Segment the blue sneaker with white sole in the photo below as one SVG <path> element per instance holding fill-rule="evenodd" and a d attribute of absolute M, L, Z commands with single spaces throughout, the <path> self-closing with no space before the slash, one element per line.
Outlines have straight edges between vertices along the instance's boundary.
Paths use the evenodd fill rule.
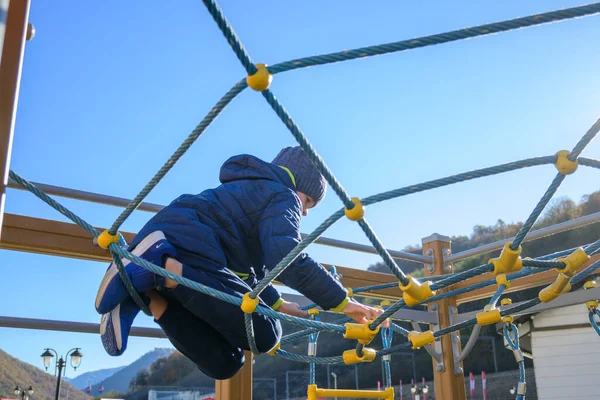
<path fill-rule="evenodd" d="M 118 305 L 112 310 L 101 317 L 100 330 L 101 339 L 103 346 L 108 354 L 112 356 L 119 356 L 126 351 L 128 339 L 133 322 L 140 310 L 131 297 L 127 297 L 122 303 Z"/>
<path fill-rule="evenodd" d="M 95 303 L 96 310 L 100 314 L 104 314 L 108 313 L 120 304 L 129 294 L 125 286 L 120 277 L 117 265 L 113 261 L 110 265 L 99 287 Z M 133 254 L 153 264 L 164 268 L 164 264 L 167 257 L 171 257 L 175 258 L 177 253 L 175 248 L 167 241 L 164 235 L 161 231 L 155 231 L 143 239 L 131 252 Z M 125 258 L 121 258 L 126 272 L 137 292 L 141 293 L 164 286 L 165 278 L 152 272 L 145 268 Z"/>

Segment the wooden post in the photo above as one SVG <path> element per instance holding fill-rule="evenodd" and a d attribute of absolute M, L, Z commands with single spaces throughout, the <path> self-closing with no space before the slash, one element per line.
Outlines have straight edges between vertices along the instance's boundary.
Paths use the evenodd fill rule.
<path fill-rule="evenodd" d="M 0 236 L 1 231 L 6 193 L 5 193 L 8 182 L 14 126 L 16 113 L 25 43 L 26 39 L 33 37 L 33 28 L 28 26 L 28 20 L 30 4 L 30 0 L 9 0 L 5 26 L 0 28 L 0 137 Z"/>
<path fill-rule="evenodd" d="M 466 395 L 463 369 L 456 369 L 453 360 L 453 345 L 457 345 L 460 352 L 460 338 L 457 343 L 453 343 L 452 335 L 445 335 L 440 339 L 441 343 L 443 364 L 443 371 L 439 372 L 440 367 L 434 359 L 433 362 L 435 395 L 437 400 L 464 400 Z M 449 254 L 450 246 L 450 238 L 438 234 L 434 234 L 422 240 L 424 254 L 434 256 L 434 265 L 425 265 L 425 276 L 436 276 L 451 273 L 451 268 L 444 268 L 444 264 L 443 257 L 445 252 Z M 451 325 L 450 320 L 450 307 L 456 307 L 456 299 L 452 297 L 440 300 L 429 305 L 429 311 L 438 311 L 439 321 L 439 329 L 445 328 Z M 448 289 L 438 291 L 438 293 L 442 293 Z"/>
<path fill-rule="evenodd" d="M 215 381 L 216 396 L 216 400 L 252 400 L 252 391 L 253 387 L 252 376 L 252 370 L 253 356 L 251 352 L 245 351 L 245 362 L 243 367 L 233 378 L 226 380 L 219 380 Z"/>

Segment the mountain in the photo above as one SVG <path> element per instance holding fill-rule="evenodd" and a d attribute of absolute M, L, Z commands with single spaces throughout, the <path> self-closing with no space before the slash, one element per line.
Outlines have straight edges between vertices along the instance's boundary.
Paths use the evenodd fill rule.
<path fill-rule="evenodd" d="M 47 373 L 36 367 L 21 361 L 0 350 L 0 398 L 16 398 L 13 391 L 16 385 L 26 390 L 30 385 L 34 388 L 34 393 L 32 397 L 36 400 L 52 400 L 55 398 L 56 384 L 56 377 L 52 374 Z M 61 385 L 61 391 L 60 396 L 64 398 L 68 397 L 71 400 L 91 400 L 91 397 L 73 387 L 70 383 L 63 381 Z"/>
<path fill-rule="evenodd" d="M 119 367 L 88 372 L 80 375 L 74 378 L 69 379 L 65 378 L 65 380 L 75 387 L 83 391 L 89 384 L 94 385 L 104 380 L 118 372 L 124 368 L 124 366 Z"/>
<path fill-rule="evenodd" d="M 122 368 L 121 370 L 115 373 L 98 383 L 92 386 L 92 396 L 96 397 L 100 395 L 99 389 L 103 386 L 104 390 L 103 393 L 114 391 L 118 393 L 125 393 L 128 391 L 131 380 L 137 376 L 138 372 L 142 369 L 150 367 L 155 360 L 162 358 L 167 357 L 175 350 L 167 348 L 157 348 L 152 351 L 147 353 L 131 364 Z"/>

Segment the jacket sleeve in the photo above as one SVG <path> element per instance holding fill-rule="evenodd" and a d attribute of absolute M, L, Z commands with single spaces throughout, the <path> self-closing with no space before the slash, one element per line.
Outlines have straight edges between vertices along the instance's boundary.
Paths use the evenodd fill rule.
<path fill-rule="evenodd" d="M 282 304 L 283 300 L 280 294 L 272 284 L 268 284 L 265 288 L 260 295 L 260 297 L 267 305 L 275 310 Z"/>
<path fill-rule="evenodd" d="M 262 249 L 264 253 L 266 267 L 271 270 L 292 250 L 301 242 L 300 228 L 301 208 L 300 200 L 290 191 L 275 194 L 262 215 L 259 225 L 259 235 Z M 345 305 L 347 301 L 347 292 L 344 287 L 317 262 L 302 252 L 280 275 L 277 279 L 289 287 L 298 291 L 325 310 Z"/>

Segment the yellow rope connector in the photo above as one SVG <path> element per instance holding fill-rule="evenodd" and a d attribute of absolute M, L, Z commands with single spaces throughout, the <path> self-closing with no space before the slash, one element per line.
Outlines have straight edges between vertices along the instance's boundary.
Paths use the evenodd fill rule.
<path fill-rule="evenodd" d="M 344 212 L 348 219 L 352 221 L 357 221 L 361 220 L 364 216 L 365 212 L 364 210 L 364 206 L 359 198 L 355 197 L 350 198 L 354 204 L 354 207 L 351 209 L 345 208 Z"/>
<path fill-rule="evenodd" d="M 347 339 L 356 339 L 360 344 L 366 345 L 370 343 L 373 339 L 380 331 L 380 325 L 375 330 L 371 330 L 368 324 L 350 323 L 345 323 L 346 330 L 343 337 Z"/>
<path fill-rule="evenodd" d="M 274 356 L 279 349 L 280 349 L 282 343 L 278 342 L 275 347 L 268 351 L 267 354 Z"/>
<path fill-rule="evenodd" d="M 434 343 L 435 339 L 433 332 L 430 330 L 423 332 L 413 331 L 408 334 L 408 339 L 412 344 L 412 349 L 417 349 L 429 344 Z"/>
<path fill-rule="evenodd" d="M 254 299 L 250 297 L 250 292 L 248 292 L 243 295 L 241 306 L 241 309 L 246 313 L 250 314 L 254 312 L 259 303 L 259 299 L 258 296 Z"/>
<path fill-rule="evenodd" d="M 510 323 L 514 322 L 514 317 L 512 316 L 505 316 L 501 318 L 504 323 Z M 501 306 L 510 305 L 512 304 L 512 300 L 508 298 L 505 298 L 501 300 Z"/>
<path fill-rule="evenodd" d="M 391 302 L 388 300 L 385 300 L 381 301 L 380 305 L 383 307 L 387 307 L 391 306 Z"/>
<path fill-rule="evenodd" d="M 96 239 L 96 244 L 100 247 L 104 249 L 108 249 L 110 244 L 113 243 L 119 243 L 119 234 L 111 235 L 108 230 L 104 230 Z"/>
<path fill-rule="evenodd" d="M 406 304 L 411 307 L 433 296 L 433 292 L 430 287 L 431 282 L 427 282 L 421 283 L 410 275 L 407 275 L 409 282 L 405 287 L 402 283 L 399 283 L 399 287 L 403 292 L 403 298 Z"/>
<path fill-rule="evenodd" d="M 598 308 L 599 306 L 599 301 L 597 300 L 591 300 L 586 302 L 586 306 L 590 309 Z M 586 281 L 584 285 L 584 289 L 589 289 L 596 288 L 597 286 L 596 282 L 593 280 L 589 281 Z"/>
<path fill-rule="evenodd" d="M 308 314 L 312 316 L 314 316 L 319 315 L 320 311 L 320 310 L 316 308 L 312 308 L 308 310 Z"/>
<path fill-rule="evenodd" d="M 578 166 L 578 160 L 573 161 L 569 160 L 568 157 L 570 153 L 568 150 L 562 150 L 556 153 L 557 159 L 555 165 L 560 174 L 567 175 L 571 174 L 577 170 Z"/>
<path fill-rule="evenodd" d="M 571 288 L 570 281 L 570 277 L 564 274 L 560 274 L 553 283 L 540 291 L 538 297 L 542 302 L 546 303 L 558 297 L 564 293 L 568 292 Z"/>
<path fill-rule="evenodd" d="M 499 257 L 498 258 L 490 259 L 488 263 L 493 264 L 494 268 L 493 273 L 496 275 L 509 273 L 516 272 L 522 269 L 523 267 L 522 261 L 520 255 L 522 248 L 520 245 L 516 251 L 509 248 L 512 243 L 506 243 Z"/>
<path fill-rule="evenodd" d="M 590 257 L 582 248 L 578 248 L 578 249 L 569 255 L 565 257 L 557 259 L 557 261 L 565 262 L 566 266 L 562 269 L 555 269 L 560 273 L 565 275 L 569 277 L 573 277 L 579 268 L 583 265 L 588 261 L 589 261 Z"/>
<path fill-rule="evenodd" d="M 498 286 L 503 285 L 506 287 L 504 288 L 509 288 L 510 286 L 510 281 L 507 279 L 506 274 L 502 273 L 503 274 L 498 274 L 496 277 L 496 282 Z"/>
<path fill-rule="evenodd" d="M 267 70 L 267 65 L 261 63 L 255 65 L 258 71 L 252 75 L 247 76 L 246 81 L 249 87 L 256 91 L 261 92 L 269 88 L 272 81 L 273 75 Z"/>
<path fill-rule="evenodd" d="M 346 288 L 348 294 L 346 295 L 349 297 L 353 297 L 354 293 L 352 288 Z"/>
<path fill-rule="evenodd" d="M 363 348 L 363 352 L 362 356 L 358 356 L 355 349 L 349 350 L 343 352 L 343 360 L 345 364 L 354 364 L 362 362 L 369 362 L 373 361 L 376 357 L 376 350 L 369 348 Z"/>
<path fill-rule="evenodd" d="M 500 310 L 496 308 L 491 308 L 493 307 L 489 304 L 485 306 L 484 310 L 476 315 L 477 322 L 479 326 L 485 326 L 499 322 L 503 319 L 500 314 Z"/>

